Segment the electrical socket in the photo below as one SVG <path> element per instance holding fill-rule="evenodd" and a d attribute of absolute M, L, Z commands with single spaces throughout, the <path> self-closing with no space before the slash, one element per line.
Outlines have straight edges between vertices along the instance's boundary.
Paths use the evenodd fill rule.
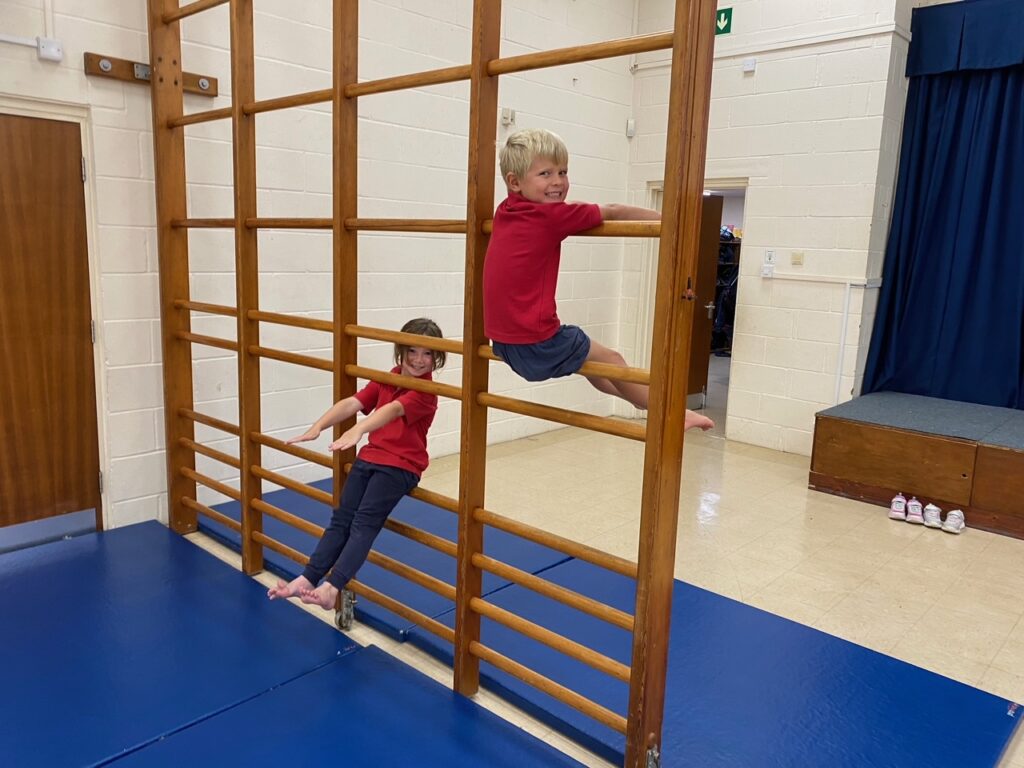
<path fill-rule="evenodd" d="M 763 264 L 761 268 L 761 276 L 767 278 L 773 277 L 774 271 L 774 264 Z"/>
<path fill-rule="evenodd" d="M 769 265 L 774 265 L 776 262 L 776 255 L 774 250 L 766 250 L 764 257 L 764 264 Z"/>

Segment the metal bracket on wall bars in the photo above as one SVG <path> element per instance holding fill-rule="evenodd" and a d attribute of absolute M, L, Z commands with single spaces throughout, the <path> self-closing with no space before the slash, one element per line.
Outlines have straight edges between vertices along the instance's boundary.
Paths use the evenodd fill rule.
<path fill-rule="evenodd" d="M 94 75 L 129 82 L 149 85 L 152 69 L 148 64 L 87 52 L 84 55 L 85 71 L 86 75 Z M 218 95 L 218 78 L 187 72 L 182 73 L 184 92 L 213 97 Z"/>

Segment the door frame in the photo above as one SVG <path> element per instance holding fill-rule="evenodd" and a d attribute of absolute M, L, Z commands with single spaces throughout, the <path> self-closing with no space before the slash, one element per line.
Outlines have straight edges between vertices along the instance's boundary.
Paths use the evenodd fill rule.
<path fill-rule="evenodd" d="M 634 345 L 636 352 L 636 360 L 635 365 L 649 368 L 652 342 L 652 335 L 647 329 L 653 324 L 654 306 L 657 278 L 657 270 L 652 267 L 658 241 L 652 238 L 645 238 L 643 242 L 639 282 L 638 309 Z M 749 186 L 749 177 L 730 177 L 728 178 L 705 178 L 705 188 L 747 190 Z M 644 202 L 636 204 L 661 211 L 663 180 L 648 183 Z M 634 418 L 642 418 L 645 413 L 630 407 L 630 416 Z M 737 316 L 741 307 L 736 307 Z M 627 415 L 625 412 L 617 415 Z"/>
<path fill-rule="evenodd" d="M 83 155 L 85 162 L 86 180 L 83 185 L 86 229 L 86 241 L 90 294 L 89 301 L 95 329 L 95 342 L 93 346 L 93 367 L 96 399 L 97 433 L 100 470 L 104 478 L 109 478 L 110 457 L 107 436 L 107 415 L 103 406 L 106 401 L 106 384 L 103 365 L 102 309 L 99 290 L 101 274 L 97 257 L 96 204 L 94 149 L 89 109 L 85 105 L 21 97 L 0 93 L 0 114 L 51 120 L 78 124 Z M 109 489 L 105 487 L 100 495 L 100 517 L 103 529 L 108 529 L 110 521 Z"/>

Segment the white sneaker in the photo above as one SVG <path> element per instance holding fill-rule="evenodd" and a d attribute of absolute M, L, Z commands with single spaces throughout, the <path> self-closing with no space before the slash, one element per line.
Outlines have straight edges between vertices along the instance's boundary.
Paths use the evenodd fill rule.
<path fill-rule="evenodd" d="M 913 496 L 907 504 L 906 522 L 914 524 L 923 524 L 924 520 L 922 512 L 922 503 Z"/>
<path fill-rule="evenodd" d="M 892 500 L 889 513 L 888 518 L 902 521 L 906 520 L 906 498 L 899 492 Z"/>
<path fill-rule="evenodd" d="M 923 523 L 926 527 L 938 529 L 942 527 L 941 512 L 942 510 L 937 506 L 931 503 L 930 503 L 923 509 Z"/>
<path fill-rule="evenodd" d="M 960 534 L 966 526 L 964 514 L 962 510 L 956 509 L 950 511 L 947 515 L 945 520 L 942 525 L 942 530 L 954 534 Z"/>

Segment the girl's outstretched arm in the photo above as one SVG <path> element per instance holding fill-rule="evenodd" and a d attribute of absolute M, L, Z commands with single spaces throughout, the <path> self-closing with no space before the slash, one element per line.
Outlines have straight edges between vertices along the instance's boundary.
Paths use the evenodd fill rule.
<path fill-rule="evenodd" d="M 335 404 L 329 409 L 303 434 L 289 439 L 284 442 L 291 444 L 298 442 L 308 441 L 316 439 L 321 433 L 325 429 L 350 418 L 363 409 L 362 403 L 354 397 L 349 397 Z"/>
<path fill-rule="evenodd" d="M 363 435 L 382 427 L 398 418 L 404 417 L 405 409 L 401 402 L 396 400 L 383 406 L 348 430 L 328 446 L 330 451 L 345 450 L 355 446 Z"/>

